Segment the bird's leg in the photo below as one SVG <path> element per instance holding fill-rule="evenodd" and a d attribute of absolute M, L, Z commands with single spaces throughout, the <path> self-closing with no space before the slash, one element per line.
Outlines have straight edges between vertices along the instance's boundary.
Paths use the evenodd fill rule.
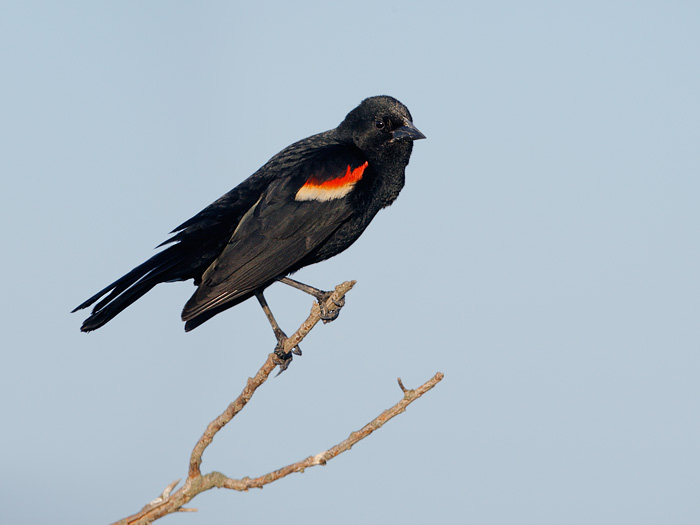
<path fill-rule="evenodd" d="M 323 291 L 287 277 L 279 277 L 279 281 L 313 296 L 317 299 L 320 309 L 321 315 L 321 319 L 325 323 L 335 320 L 339 315 L 341 309 L 345 303 L 344 297 L 338 302 L 334 300 L 333 302 L 337 308 L 330 310 L 326 308 L 325 304 L 332 292 L 330 291 Z"/>
<path fill-rule="evenodd" d="M 281 360 L 280 367 L 280 373 L 287 369 L 293 358 L 292 354 L 298 355 L 302 355 L 301 349 L 298 345 L 294 347 L 291 353 L 284 353 L 284 343 L 286 342 L 287 338 L 286 334 L 281 330 L 268 305 L 262 291 L 255 291 L 255 295 L 259 302 L 274 332 L 277 342 L 274 352 Z"/>

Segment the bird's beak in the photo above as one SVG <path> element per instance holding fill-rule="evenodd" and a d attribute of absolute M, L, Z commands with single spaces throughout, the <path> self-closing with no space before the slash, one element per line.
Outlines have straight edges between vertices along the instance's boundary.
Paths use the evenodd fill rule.
<path fill-rule="evenodd" d="M 415 127 L 412 122 L 408 120 L 404 122 L 404 125 L 400 127 L 393 131 L 393 140 L 417 140 L 426 138 L 424 134 Z"/>

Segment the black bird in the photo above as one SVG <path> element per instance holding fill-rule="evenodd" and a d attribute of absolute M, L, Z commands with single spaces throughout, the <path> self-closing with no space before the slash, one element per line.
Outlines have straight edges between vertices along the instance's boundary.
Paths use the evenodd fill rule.
<path fill-rule="evenodd" d="M 405 172 L 415 139 L 426 138 L 413 124 L 408 108 L 390 96 L 378 96 L 366 99 L 348 114 L 338 127 L 294 143 L 273 157 L 249 178 L 171 232 L 173 236 L 158 247 L 173 244 L 161 251 L 78 306 L 74 312 L 98 302 L 80 329 L 86 333 L 101 327 L 159 283 L 193 279 L 197 289 L 182 311 L 186 331 L 192 330 L 217 314 L 256 295 L 268 316 L 280 345 L 286 337 L 276 324 L 261 292 L 278 280 L 313 294 L 322 305 L 328 294 L 285 277 L 306 266 L 329 258 L 345 250 L 358 238 L 378 212 L 396 199 L 405 182 Z M 324 313 L 325 319 L 335 318 L 339 310 Z"/>

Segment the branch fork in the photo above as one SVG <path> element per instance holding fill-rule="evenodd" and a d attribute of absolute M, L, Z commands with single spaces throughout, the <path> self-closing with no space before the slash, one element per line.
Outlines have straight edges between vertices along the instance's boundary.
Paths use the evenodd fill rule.
<path fill-rule="evenodd" d="M 279 358 L 275 353 L 271 353 L 253 378 L 249 378 L 241 394 L 215 419 L 208 426 L 194 447 L 190 457 L 188 476 L 183 486 L 173 493 L 180 480 L 176 480 L 167 486 L 160 495 L 137 513 L 112 524 L 115 525 L 143 525 L 152 523 L 156 519 L 175 512 L 192 512 L 198 509 L 183 507 L 198 494 L 215 487 L 247 492 L 250 488 L 261 488 L 265 485 L 295 472 L 302 472 L 307 468 L 325 464 L 338 455 L 350 449 L 355 444 L 380 428 L 392 418 L 405 411 L 406 407 L 431 389 L 443 379 L 444 375 L 439 372 L 421 386 L 413 390 L 406 389 L 399 377 L 398 382 L 404 397 L 393 406 L 383 412 L 359 430 L 352 432 L 346 439 L 326 450 L 284 467 L 256 478 L 233 479 L 219 472 L 201 473 L 202 454 L 213 440 L 215 435 L 245 407 L 257 389 L 266 381 L 270 374 L 279 363 Z M 297 347 L 315 325 L 322 320 L 322 313 L 318 303 L 314 302 L 309 316 L 294 334 L 285 341 L 282 351 L 287 354 Z M 355 281 L 347 281 L 338 285 L 325 301 L 327 310 L 332 310 L 354 286 Z"/>

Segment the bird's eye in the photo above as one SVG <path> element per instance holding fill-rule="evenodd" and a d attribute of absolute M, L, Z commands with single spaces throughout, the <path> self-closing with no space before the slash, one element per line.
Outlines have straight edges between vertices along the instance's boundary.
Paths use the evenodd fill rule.
<path fill-rule="evenodd" d="M 377 129 L 384 129 L 385 125 L 385 123 L 383 120 L 379 119 L 378 119 L 375 121 L 375 125 Z"/>

